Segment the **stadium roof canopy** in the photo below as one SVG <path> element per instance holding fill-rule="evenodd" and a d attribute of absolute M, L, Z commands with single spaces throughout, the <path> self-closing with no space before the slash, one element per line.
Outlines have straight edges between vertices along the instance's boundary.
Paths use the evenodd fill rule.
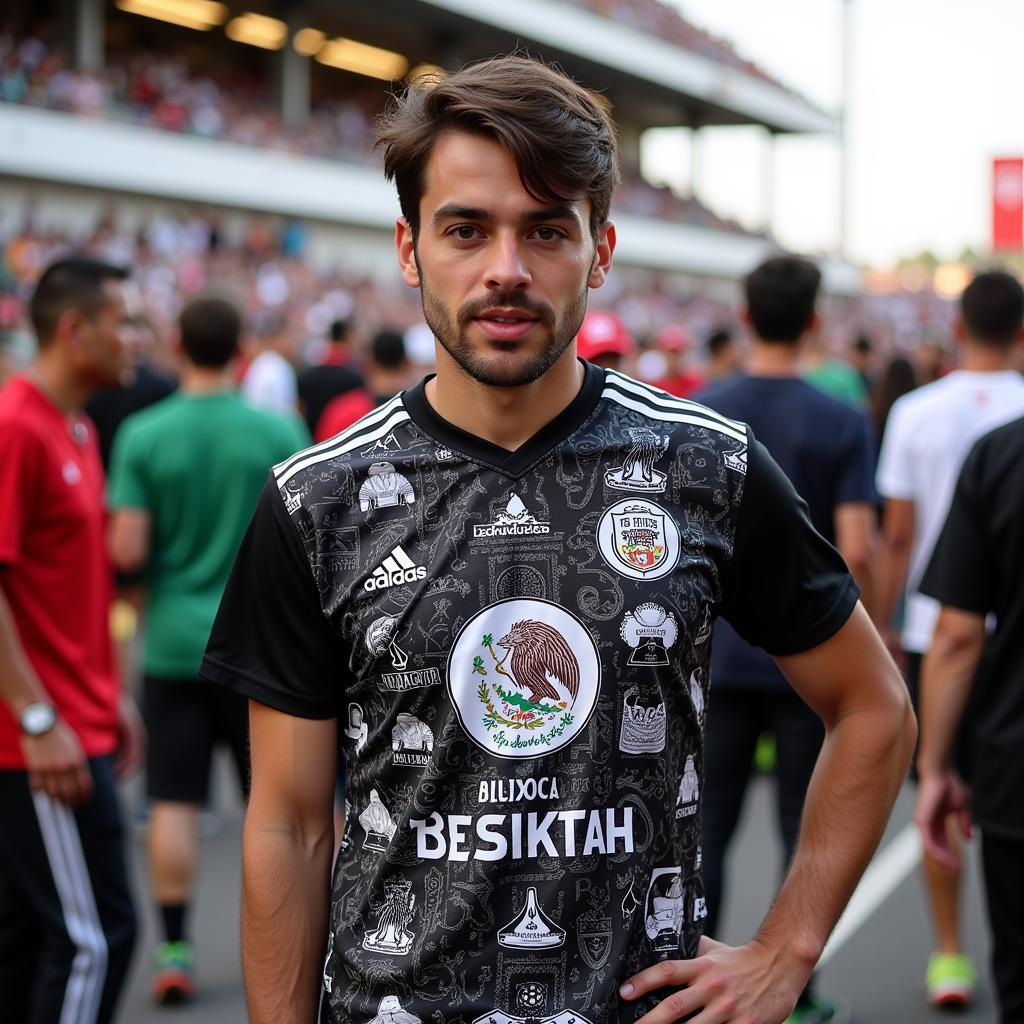
<path fill-rule="evenodd" d="M 507 51 L 512 38 L 522 50 L 557 62 L 584 84 L 605 93 L 614 106 L 617 119 L 639 128 L 685 125 L 762 125 L 776 133 L 835 132 L 837 119 L 766 76 L 683 47 L 565 0 L 377 0 L 374 4 L 340 5 L 334 0 L 312 0 L 302 6 L 300 17 L 314 23 L 318 16 L 334 21 L 343 17 L 348 32 L 369 42 L 401 49 L 412 59 L 452 66 L 464 61 Z"/>

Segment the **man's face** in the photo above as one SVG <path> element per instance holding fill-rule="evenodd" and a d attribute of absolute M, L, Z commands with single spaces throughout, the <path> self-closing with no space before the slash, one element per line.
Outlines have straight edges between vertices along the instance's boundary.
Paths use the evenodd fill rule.
<path fill-rule="evenodd" d="M 76 334 L 75 356 L 81 376 L 91 385 L 97 387 L 113 386 L 119 384 L 128 364 L 128 348 L 131 330 L 131 322 L 123 281 L 108 280 L 103 284 L 106 300 L 92 317 L 84 317 Z"/>
<path fill-rule="evenodd" d="M 610 267 L 615 229 L 608 223 L 600 229 L 596 246 L 589 229 L 590 203 L 587 197 L 556 205 L 536 201 L 524 190 L 514 159 L 501 145 L 484 136 L 450 131 L 437 140 L 428 162 L 420 205 L 420 230 L 415 245 L 407 222 L 400 220 L 396 237 L 404 279 L 410 285 L 420 287 L 424 316 L 438 342 L 461 370 L 480 383 L 496 387 L 518 387 L 534 382 L 559 360 L 575 339 L 586 309 L 587 288 L 601 286 Z"/>

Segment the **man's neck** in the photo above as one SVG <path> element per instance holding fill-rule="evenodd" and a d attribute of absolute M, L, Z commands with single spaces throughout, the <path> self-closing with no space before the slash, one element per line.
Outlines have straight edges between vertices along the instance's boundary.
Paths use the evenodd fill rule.
<path fill-rule="evenodd" d="M 68 415 L 76 415 L 81 411 L 91 392 L 90 388 L 77 379 L 63 364 L 55 350 L 43 349 L 29 368 L 29 376 L 51 401 L 63 412 Z"/>
<path fill-rule="evenodd" d="M 199 367 L 186 363 L 182 370 L 180 385 L 180 389 L 183 393 L 191 395 L 203 395 L 221 392 L 234 391 L 235 385 L 231 363 L 222 368 L 213 368 Z"/>
<path fill-rule="evenodd" d="M 798 377 L 799 367 L 801 353 L 799 344 L 777 343 L 769 343 L 755 338 L 746 366 L 746 371 L 750 376 L 767 377 Z"/>
<path fill-rule="evenodd" d="M 1013 369 L 1015 352 L 1014 348 L 1002 349 L 966 341 L 962 348 L 961 369 L 973 372 L 990 373 L 1002 372 Z"/>
<path fill-rule="evenodd" d="M 437 345 L 437 375 L 426 385 L 426 398 L 437 414 L 459 428 L 509 451 L 515 451 L 568 406 L 580 391 L 584 379 L 585 369 L 575 356 L 575 346 L 571 346 L 543 376 L 531 384 L 513 388 L 493 387 L 479 383 L 467 374 L 442 347 Z"/>

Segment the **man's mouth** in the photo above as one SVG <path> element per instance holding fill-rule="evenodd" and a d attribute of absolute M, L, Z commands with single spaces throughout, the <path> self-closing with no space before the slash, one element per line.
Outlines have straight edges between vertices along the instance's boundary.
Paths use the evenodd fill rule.
<path fill-rule="evenodd" d="M 473 319 L 491 339 L 503 341 L 518 340 L 526 335 L 539 320 L 525 311 L 514 309 L 493 309 L 485 311 Z"/>

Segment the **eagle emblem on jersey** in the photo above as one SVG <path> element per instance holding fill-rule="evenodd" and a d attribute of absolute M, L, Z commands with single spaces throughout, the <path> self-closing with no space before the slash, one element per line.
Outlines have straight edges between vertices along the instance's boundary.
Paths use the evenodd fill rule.
<path fill-rule="evenodd" d="M 566 745 L 584 728 L 595 707 L 600 684 L 600 664 L 594 640 L 584 625 L 563 607 L 540 599 L 513 598 L 494 603 L 466 622 L 451 650 L 448 663 L 448 691 L 463 730 L 485 751 L 502 757 L 529 758 L 542 756 Z"/>
<path fill-rule="evenodd" d="M 654 462 L 666 452 L 669 442 L 669 435 L 659 435 L 646 427 L 631 427 L 626 431 L 632 443 L 631 449 L 627 455 L 621 468 L 607 470 L 605 476 L 606 485 L 615 489 L 649 492 L 663 492 L 666 486 L 667 474 L 654 469 Z"/>
<path fill-rule="evenodd" d="M 624 499 L 605 510 L 599 521 L 597 532 L 598 546 L 605 561 L 620 574 L 635 579 L 657 579 L 670 572 L 678 560 L 680 552 L 680 533 L 674 519 L 660 506 L 650 501 Z"/>

